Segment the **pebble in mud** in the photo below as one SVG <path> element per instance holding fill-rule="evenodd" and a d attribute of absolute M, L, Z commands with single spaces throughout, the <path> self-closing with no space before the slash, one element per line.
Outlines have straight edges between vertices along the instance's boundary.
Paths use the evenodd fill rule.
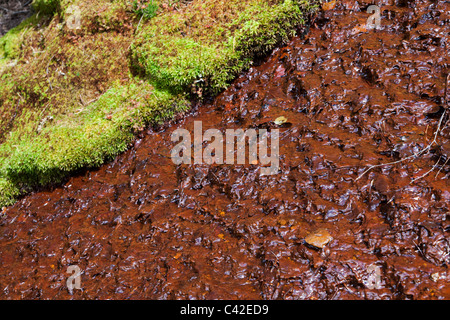
<path fill-rule="evenodd" d="M 311 233 L 305 238 L 305 242 L 313 246 L 321 249 L 325 247 L 333 238 L 327 229 L 321 228 L 322 229 L 318 229 Z"/>
<path fill-rule="evenodd" d="M 274 121 L 275 124 L 277 125 L 281 125 L 287 122 L 287 118 L 283 117 L 285 116 L 281 116 L 277 118 Z"/>

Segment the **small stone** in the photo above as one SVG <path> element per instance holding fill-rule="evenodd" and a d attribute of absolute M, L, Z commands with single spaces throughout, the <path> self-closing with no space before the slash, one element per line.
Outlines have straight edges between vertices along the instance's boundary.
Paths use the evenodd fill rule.
<path fill-rule="evenodd" d="M 437 271 L 437 273 L 433 273 L 431 276 L 432 281 L 436 282 L 440 279 L 440 275 Z"/>
<path fill-rule="evenodd" d="M 274 122 L 276 125 L 280 125 L 285 123 L 287 122 L 287 118 L 283 117 L 285 116 L 281 116 L 277 118 L 274 121 Z"/>
<path fill-rule="evenodd" d="M 324 248 L 333 238 L 330 234 L 327 229 L 325 229 L 321 228 L 316 230 L 308 235 L 305 239 L 306 243 L 307 243 L 318 248 Z"/>
<path fill-rule="evenodd" d="M 437 282 L 440 280 L 443 280 L 447 278 L 446 276 L 446 272 L 442 272 L 442 273 L 437 272 L 432 274 L 431 273 L 430 279 L 431 277 L 432 281 Z"/>

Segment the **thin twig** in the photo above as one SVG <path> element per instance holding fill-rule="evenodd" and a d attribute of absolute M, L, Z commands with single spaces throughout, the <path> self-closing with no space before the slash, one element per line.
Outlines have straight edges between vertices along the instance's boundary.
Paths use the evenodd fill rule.
<path fill-rule="evenodd" d="M 11 12 L 10 10 L 11 14 L 12 15 L 14 15 L 27 13 L 31 12 L 28 10 L 21 10 L 23 11 L 19 11 Z"/>
<path fill-rule="evenodd" d="M 420 151 L 400 160 L 393 162 L 374 165 L 372 165 L 361 174 L 355 181 L 357 181 L 368 172 L 373 169 L 378 167 L 385 166 L 393 165 L 406 161 L 410 159 L 415 158 L 421 155 L 425 152 L 428 151 L 437 140 L 437 137 L 441 129 L 442 122 L 445 116 L 446 112 L 445 113 L 445 109 L 439 121 L 438 127 L 434 135 L 434 139 L 433 140 L 428 146 L 424 148 Z"/>
<path fill-rule="evenodd" d="M 421 249 L 415 241 L 413 239 L 413 243 L 414 243 L 416 247 L 419 252 L 420 253 L 421 253 L 424 258 L 425 256 Z"/>
<path fill-rule="evenodd" d="M 136 28 L 135 33 L 138 31 L 140 25 L 143 18 L 143 14 L 140 19 Z"/>
<path fill-rule="evenodd" d="M 441 159 L 441 158 L 440 156 L 438 160 L 435 164 L 430 170 L 421 176 L 417 178 L 412 179 L 410 183 L 411 184 L 416 181 L 420 179 L 421 179 L 426 176 L 430 173 L 436 168 L 439 163 Z"/>
<path fill-rule="evenodd" d="M 450 78 L 450 73 L 449 73 L 446 78 L 445 90 L 444 95 L 444 107 L 445 109 L 449 109 L 448 91 L 448 87 Z"/>
<path fill-rule="evenodd" d="M 437 178 L 442 169 L 446 166 L 447 163 L 450 159 L 450 157 L 448 157 L 444 164 L 443 164 L 437 173 L 435 177 L 436 178 Z"/>
<path fill-rule="evenodd" d="M 29 13 L 31 11 L 27 10 L 17 11 L 13 11 L 4 7 L 1 7 L 0 5 L 0 9 L 1 9 L 10 14 L 11 15 L 21 14 L 25 13 Z"/>
<path fill-rule="evenodd" d="M 440 118 L 437 129 L 434 135 L 433 141 L 420 151 L 400 160 L 393 162 L 381 164 L 373 165 L 369 166 L 362 174 L 354 180 L 357 181 L 368 172 L 373 169 L 378 167 L 385 166 L 394 165 L 417 157 L 430 150 L 433 145 L 437 142 L 437 138 L 441 130 L 442 123 L 445 117 L 446 112 L 449 108 L 449 102 L 447 98 L 448 94 L 448 85 L 450 77 L 450 72 L 446 78 L 444 97 L 444 110 Z M 445 126 L 447 122 L 443 125 Z M 436 165 L 433 167 L 433 170 Z M 414 181 L 418 179 L 414 179 Z"/>

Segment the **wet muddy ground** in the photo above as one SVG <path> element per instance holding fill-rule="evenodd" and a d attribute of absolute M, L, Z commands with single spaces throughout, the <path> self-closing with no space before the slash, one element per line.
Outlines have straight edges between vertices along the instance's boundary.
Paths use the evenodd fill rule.
<path fill-rule="evenodd" d="M 0 0 L 0 36 L 4 35 L 9 30 L 14 27 L 19 25 L 23 20 L 31 15 L 31 0 Z"/>
<path fill-rule="evenodd" d="M 336 6 L 330 5 L 316 17 L 309 33 L 303 38 L 294 38 L 288 45 L 277 50 L 264 62 L 245 73 L 211 103 L 199 106 L 185 117 L 158 129 L 149 130 L 131 149 L 108 164 L 72 178 L 61 187 L 31 194 L 3 212 L 0 224 L 0 298 L 57 299 L 366 299 L 450 299 L 450 217 L 448 206 L 450 199 L 449 167 L 450 133 L 444 109 L 445 78 L 449 72 L 450 1 L 376 1 L 382 10 L 380 30 L 365 30 L 369 1 L 338 1 Z M 203 121 L 203 129 L 280 128 L 280 167 L 277 175 L 261 176 L 259 164 L 235 165 L 174 165 L 170 156 L 172 132 L 179 127 L 193 131 L 193 121 Z M 79 265 L 82 290 L 67 291 L 68 265 Z M 432 143 L 436 135 L 436 142 L 420 156 L 394 164 L 376 167 L 361 176 L 368 166 L 398 161 L 419 152 Z M 272 120 L 284 115 L 288 122 L 277 128 Z"/>

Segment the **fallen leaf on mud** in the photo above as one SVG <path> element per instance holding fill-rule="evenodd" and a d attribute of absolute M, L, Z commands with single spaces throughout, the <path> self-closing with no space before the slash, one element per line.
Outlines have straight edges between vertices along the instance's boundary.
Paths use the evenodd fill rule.
<path fill-rule="evenodd" d="M 174 259 L 179 259 L 181 256 L 182 255 L 180 251 L 179 253 L 177 253 L 174 257 Z"/>
<path fill-rule="evenodd" d="M 305 239 L 305 241 L 309 244 L 318 248 L 324 248 L 333 238 L 330 234 L 327 229 L 325 229 L 321 228 L 316 230 L 308 235 Z"/>
<path fill-rule="evenodd" d="M 361 25 L 359 26 L 355 26 L 357 27 L 353 28 L 351 33 L 354 34 L 367 32 L 367 29 L 366 25 Z"/>
<path fill-rule="evenodd" d="M 325 3 L 322 4 L 322 8 L 324 11 L 331 10 L 335 8 L 336 2 L 335 0 Z"/>
<path fill-rule="evenodd" d="M 441 273 L 437 272 L 435 273 L 434 273 L 430 276 L 433 282 L 438 282 L 440 280 L 446 279 L 446 273 L 444 272 Z"/>
<path fill-rule="evenodd" d="M 280 125 L 285 123 L 287 122 L 287 118 L 283 117 L 285 116 L 281 116 L 277 118 L 274 121 L 274 122 L 276 125 Z"/>

